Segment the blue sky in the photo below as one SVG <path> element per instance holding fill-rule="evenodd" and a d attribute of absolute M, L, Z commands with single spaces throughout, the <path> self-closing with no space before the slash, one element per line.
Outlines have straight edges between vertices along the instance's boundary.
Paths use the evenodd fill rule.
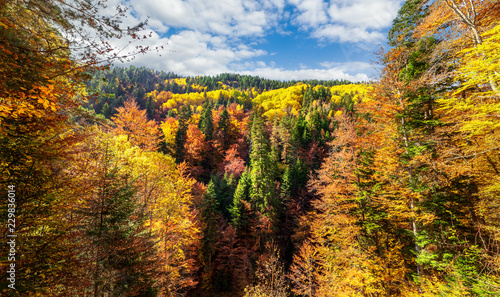
<path fill-rule="evenodd" d="M 255 75 L 267 78 L 283 80 L 318 79 L 345 79 L 355 81 L 364 81 L 372 79 L 376 76 L 376 71 L 371 62 L 378 59 L 374 53 L 386 44 L 387 32 L 403 1 L 397 0 L 334 0 L 330 1 L 316 0 L 129 0 L 125 3 L 131 6 L 125 25 L 149 18 L 149 31 L 155 31 L 150 39 L 140 41 L 153 47 L 164 46 L 163 52 L 137 56 L 130 64 L 144 66 L 159 70 L 170 71 L 183 75 L 213 75 L 225 72 Z"/>

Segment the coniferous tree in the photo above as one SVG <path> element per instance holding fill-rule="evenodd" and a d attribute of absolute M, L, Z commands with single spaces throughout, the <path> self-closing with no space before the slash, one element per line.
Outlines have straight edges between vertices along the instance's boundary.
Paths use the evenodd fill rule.
<path fill-rule="evenodd" d="M 244 202 L 248 202 L 250 199 L 250 190 L 251 182 L 249 173 L 246 171 L 244 171 L 240 178 L 233 197 L 233 202 L 230 211 L 229 209 L 232 218 L 231 221 L 232 226 L 236 229 L 242 228 L 248 224 L 248 218 L 245 218 Z"/>
<path fill-rule="evenodd" d="M 201 116 L 200 121 L 198 126 L 205 136 L 206 140 L 209 141 L 213 139 L 214 128 L 212 112 L 213 112 L 213 102 L 208 100 L 206 100 L 203 105 L 203 110 Z"/>
<path fill-rule="evenodd" d="M 188 121 L 191 115 L 191 111 L 188 105 L 180 108 L 180 114 L 178 119 L 179 123 L 178 129 L 175 136 L 175 156 L 178 163 L 182 162 L 184 159 L 184 148 L 186 141 L 186 135 L 188 127 Z"/>
<path fill-rule="evenodd" d="M 273 157 L 270 141 L 270 136 L 262 116 L 257 111 L 253 116 L 253 120 L 251 132 L 250 172 L 251 185 L 250 192 L 251 203 L 256 210 L 272 218 L 275 214 L 280 205 L 276 193 L 276 176 L 277 172 L 276 163 Z"/>
<path fill-rule="evenodd" d="M 208 288 L 212 287 L 213 273 L 214 271 L 213 262 L 215 258 L 219 215 L 214 182 L 211 180 L 207 187 L 205 194 L 203 195 L 203 199 L 201 207 L 201 214 L 203 226 L 202 231 L 203 236 L 202 240 L 201 251 L 202 260 L 204 265 L 203 278 L 203 287 Z"/>
<path fill-rule="evenodd" d="M 303 96 L 302 107 L 303 110 L 306 110 L 311 104 L 314 99 L 312 93 L 312 91 L 309 87 L 305 92 Z"/>
<path fill-rule="evenodd" d="M 101 114 L 105 116 L 105 117 L 109 119 L 111 117 L 112 113 L 112 112 L 111 108 L 107 102 L 103 105 L 101 112 Z"/>
<path fill-rule="evenodd" d="M 229 136 L 229 114 L 227 110 L 228 109 L 224 109 L 221 114 L 220 117 L 218 124 L 218 133 L 220 133 L 222 137 L 221 142 L 222 140 L 222 150 L 225 151 L 229 148 L 229 142 L 228 144 Z"/>
<path fill-rule="evenodd" d="M 292 192 L 292 186 L 293 179 L 290 167 L 289 165 L 285 170 L 284 174 L 283 174 L 281 186 L 281 191 L 280 196 L 283 201 L 285 201 L 291 198 Z"/>
<path fill-rule="evenodd" d="M 235 186 L 233 184 L 233 178 L 228 177 L 226 173 L 223 177 L 213 177 L 212 180 L 217 180 L 215 185 L 216 189 L 216 197 L 218 208 L 219 213 L 221 213 L 224 219 L 229 220 L 231 215 L 230 214 L 230 210 L 232 206 L 233 199 L 233 195 L 235 190 Z"/>
<path fill-rule="evenodd" d="M 116 164 L 116 154 L 109 149 L 110 143 L 104 141 L 104 144 L 97 144 L 95 170 L 87 181 L 93 190 L 82 198 L 83 203 L 77 213 L 82 219 L 81 230 L 85 235 L 81 240 L 87 240 L 91 245 L 91 252 L 82 249 L 80 256 L 83 262 L 91 263 L 92 268 L 88 271 L 94 296 L 103 296 L 107 294 L 128 296 L 140 292 L 144 292 L 152 288 L 156 267 L 153 263 L 156 255 L 152 234 L 144 231 L 144 222 L 147 216 L 143 216 L 146 205 L 139 203 L 137 192 L 128 176 L 119 172 L 120 168 Z"/>
<path fill-rule="evenodd" d="M 146 107 L 147 115 L 150 120 L 154 119 L 154 111 L 155 107 L 154 102 L 152 97 L 150 95 L 147 100 Z"/>

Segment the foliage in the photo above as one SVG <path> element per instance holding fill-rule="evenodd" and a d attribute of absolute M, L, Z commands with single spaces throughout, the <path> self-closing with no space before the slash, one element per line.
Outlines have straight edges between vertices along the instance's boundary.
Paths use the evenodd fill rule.
<path fill-rule="evenodd" d="M 0 185 L 16 188 L 16 249 L 16 293 L 25 296 L 220 296 L 225 295 L 250 296 L 498 296 L 500 286 L 498 197 L 500 193 L 499 124 L 499 5 L 494 1 L 406 0 L 389 30 L 390 49 L 382 54 L 380 80 L 371 84 L 350 84 L 345 81 L 277 81 L 236 74 L 189 77 L 138 67 L 106 69 L 97 65 L 100 58 L 108 62 L 128 58 L 114 54 L 108 39 L 130 35 L 132 39 L 144 39 L 138 35 L 143 24 L 124 30 L 118 21 L 126 10 L 118 7 L 117 18 L 99 15 L 100 1 L 28 1 L 0 1 Z M 133 55 L 149 50 L 139 46 Z M 4 270 L 1 285 L 7 288 Z M 7 216 L 6 206 L 0 214 Z"/>
<path fill-rule="evenodd" d="M 259 260 L 258 264 L 260 267 L 256 274 L 258 281 L 256 285 L 247 287 L 245 290 L 245 297 L 251 297 L 270 296 L 283 297 L 288 296 L 288 286 L 280 259 L 279 253 L 274 245 L 269 245 L 269 254 L 264 256 Z"/>

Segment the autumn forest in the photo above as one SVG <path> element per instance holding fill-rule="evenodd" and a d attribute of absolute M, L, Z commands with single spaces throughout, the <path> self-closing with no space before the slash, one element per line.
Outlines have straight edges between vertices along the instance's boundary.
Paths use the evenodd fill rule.
<path fill-rule="evenodd" d="M 273 296 L 500 296 L 500 3 L 496 1 L 464 0 L 406 0 L 388 33 L 389 48 L 380 51 L 376 65 L 380 74 L 376 81 L 357 83 L 341 80 L 273 80 L 247 75 L 225 73 L 213 76 L 186 76 L 141 67 L 121 66 L 119 61 L 159 50 L 139 45 L 127 56 L 116 55 L 108 38 L 132 38 L 138 45 L 149 37 L 138 35 L 144 24 L 123 29 L 120 25 L 121 12 L 111 18 L 98 15 L 103 1 L 81 0 L 0 0 L 0 167 L 1 207 L 0 290 L 2 296 Z"/>

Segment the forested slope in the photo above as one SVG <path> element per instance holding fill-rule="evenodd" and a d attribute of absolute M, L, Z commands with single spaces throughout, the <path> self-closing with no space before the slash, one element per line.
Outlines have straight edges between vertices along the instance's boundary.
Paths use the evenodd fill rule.
<path fill-rule="evenodd" d="M 494 1 L 433 1 L 407 0 L 389 32 L 390 49 L 380 56 L 381 73 L 378 82 L 354 84 L 344 81 L 277 81 L 236 74 L 190 77 L 135 67 L 101 67 L 91 49 L 77 59 L 61 31 L 74 29 L 68 19 L 81 19 L 87 27 L 100 29 L 90 15 L 60 9 L 45 1 L 9 2 L 0 7 L 0 183 L 2 188 L 1 217 L 15 220 L 3 223 L 2 237 L 16 245 L 2 244 L 1 292 L 7 296 L 477 296 L 500 295 L 499 205 L 500 193 L 499 117 L 500 47 L 500 4 Z M 110 21 L 101 20 L 119 34 L 124 33 Z M 85 1 L 74 1 L 86 9 Z"/>

